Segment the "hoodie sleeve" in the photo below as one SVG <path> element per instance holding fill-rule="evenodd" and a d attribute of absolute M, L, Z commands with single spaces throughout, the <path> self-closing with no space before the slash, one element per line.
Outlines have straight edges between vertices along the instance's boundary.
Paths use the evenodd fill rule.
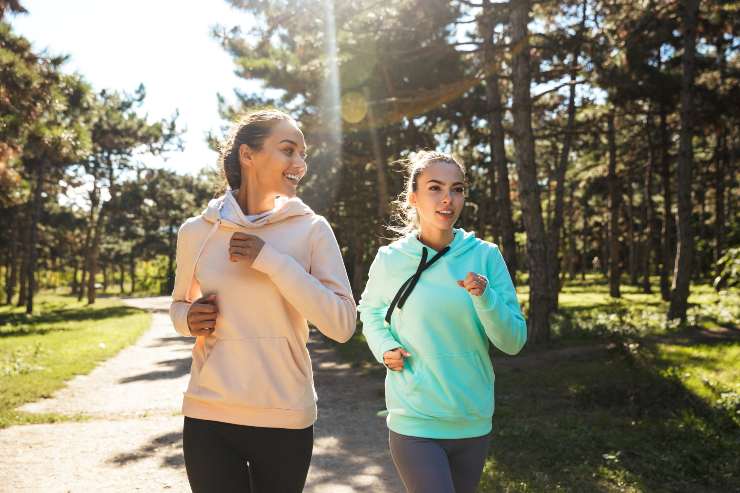
<path fill-rule="evenodd" d="M 488 281 L 487 287 L 481 296 L 472 296 L 473 304 L 488 337 L 497 348 L 506 353 L 512 355 L 517 354 L 523 347 L 527 339 L 527 325 L 519 304 L 514 286 L 503 257 L 498 247 L 494 246 L 490 250 L 486 274 Z"/>
<path fill-rule="evenodd" d="M 200 286 L 193 274 L 197 243 L 193 237 L 191 223 L 187 222 L 180 227 L 178 233 L 176 251 L 176 267 L 174 288 L 172 294 L 172 301 L 169 312 L 176 331 L 183 336 L 192 337 L 187 320 L 187 314 L 192 302 L 201 296 Z"/>
<path fill-rule="evenodd" d="M 306 271 L 294 258 L 278 251 L 266 243 L 251 266 L 270 276 L 284 297 L 310 322 L 328 337 L 339 342 L 345 342 L 352 337 L 356 324 L 356 307 L 340 250 L 330 225 L 321 217 L 313 233 L 310 246 L 311 252 L 310 273 Z"/>
<path fill-rule="evenodd" d="M 383 261 L 383 253 L 381 249 L 376 256 L 369 270 L 368 281 L 361 298 L 358 309 L 362 323 L 363 333 L 371 351 L 378 362 L 383 363 L 383 354 L 387 351 L 403 346 L 393 336 L 389 328 L 385 323 L 385 314 L 390 305 L 390 301 L 383 293 L 384 282 L 387 278 Z"/>

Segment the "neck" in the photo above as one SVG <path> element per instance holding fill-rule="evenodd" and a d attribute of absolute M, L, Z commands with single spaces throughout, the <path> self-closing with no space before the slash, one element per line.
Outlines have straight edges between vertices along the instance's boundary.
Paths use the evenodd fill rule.
<path fill-rule="evenodd" d="M 272 210 L 275 206 L 276 194 L 262 190 L 258 186 L 250 185 L 256 180 L 243 180 L 235 195 L 237 202 L 245 215 L 251 215 L 258 214 Z"/>
<path fill-rule="evenodd" d="M 454 234 L 452 229 L 442 230 L 431 228 L 425 228 L 422 226 L 419 231 L 418 238 L 421 243 L 437 251 L 441 250 L 452 242 Z"/>

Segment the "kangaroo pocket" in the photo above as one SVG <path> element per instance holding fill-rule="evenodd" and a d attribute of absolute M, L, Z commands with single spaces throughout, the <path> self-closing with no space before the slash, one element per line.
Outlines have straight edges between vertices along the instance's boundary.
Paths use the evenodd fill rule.
<path fill-rule="evenodd" d="M 493 414 L 493 380 L 491 372 L 483 363 L 479 354 L 472 352 L 436 355 L 427 357 L 416 365 L 415 374 L 416 383 L 410 392 L 399 392 L 394 395 L 408 414 L 423 418 L 456 420 L 488 418 Z"/>
<path fill-rule="evenodd" d="M 300 362 L 294 356 L 285 337 L 270 338 L 219 339 L 210 351 L 204 364 L 197 376 L 197 382 L 192 382 L 188 394 L 194 398 L 242 407 L 299 410 L 313 405 L 313 394 L 308 375 L 304 374 Z"/>

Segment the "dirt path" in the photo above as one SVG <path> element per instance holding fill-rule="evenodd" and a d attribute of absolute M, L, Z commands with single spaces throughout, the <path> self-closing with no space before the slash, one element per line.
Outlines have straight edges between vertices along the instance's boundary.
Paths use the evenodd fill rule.
<path fill-rule="evenodd" d="M 0 431 L 0 491 L 47 492 L 189 491 L 183 463 L 180 406 L 190 367 L 190 340 L 177 336 L 166 313 L 168 297 L 130 300 L 126 303 L 154 311 L 152 328 L 133 345 L 85 376 L 77 377 L 51 398 L 24 406 L 24 410 L 35 412 L 49 411 L 89 416 L 87 421 L 11 427 Z M 313 333 L 309 346 L 313 359 L 317 392 L 319 396 L 319 419 L 316 423 L 314 453 L 305 491 L 317 493 L 372 492 L 382 493 L 399 491 L 399 482 L 387 451 L 387 434 L 383 420 L 376 413 L 384 408 L 382 381 L 364 375 L 345 364 L 339 364 L 332 347 Z"/>

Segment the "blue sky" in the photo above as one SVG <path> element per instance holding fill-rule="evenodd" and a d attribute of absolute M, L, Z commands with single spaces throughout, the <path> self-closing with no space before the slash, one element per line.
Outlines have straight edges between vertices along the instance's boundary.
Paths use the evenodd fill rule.
<path fill-rule="evenodd" d="M 257 86 L 235 76 L 233 60 L 210 35 L 211 28 L 217 24 L 232 26 L 250 22 L 247 13 L 234 10 L 223 0 L 194 1 L 182 0 L 133 0 L 112 2 L 96 0 L 26 0 L 21 2 L 30 14 L 11 17 L 10 22 L 16 32 L 29 39 L 37 51 L 46 49 L 53 54 L 66 54 L 70 56 L 65 70 L 80 73 L 98 90 L 105 88 L 131 92 L 142 82 L 146 87 L 147 97 L 142 111 L 154 119 L 165 118 L 180 110 L 179 126 L 187 130 L 184 136 L 185 152 L 169 154 L 165 162 L 160 158 L 146 160 L 148 165 L 166 167 L 182 173 L 195 173 L 204 166 L 214 166 L 218 156 L 205 144 L 205 133 L 210 130 L 218 132 L 224 123 L 217 113 L 217 93 L 233 99 L 233 89 Z"/>

